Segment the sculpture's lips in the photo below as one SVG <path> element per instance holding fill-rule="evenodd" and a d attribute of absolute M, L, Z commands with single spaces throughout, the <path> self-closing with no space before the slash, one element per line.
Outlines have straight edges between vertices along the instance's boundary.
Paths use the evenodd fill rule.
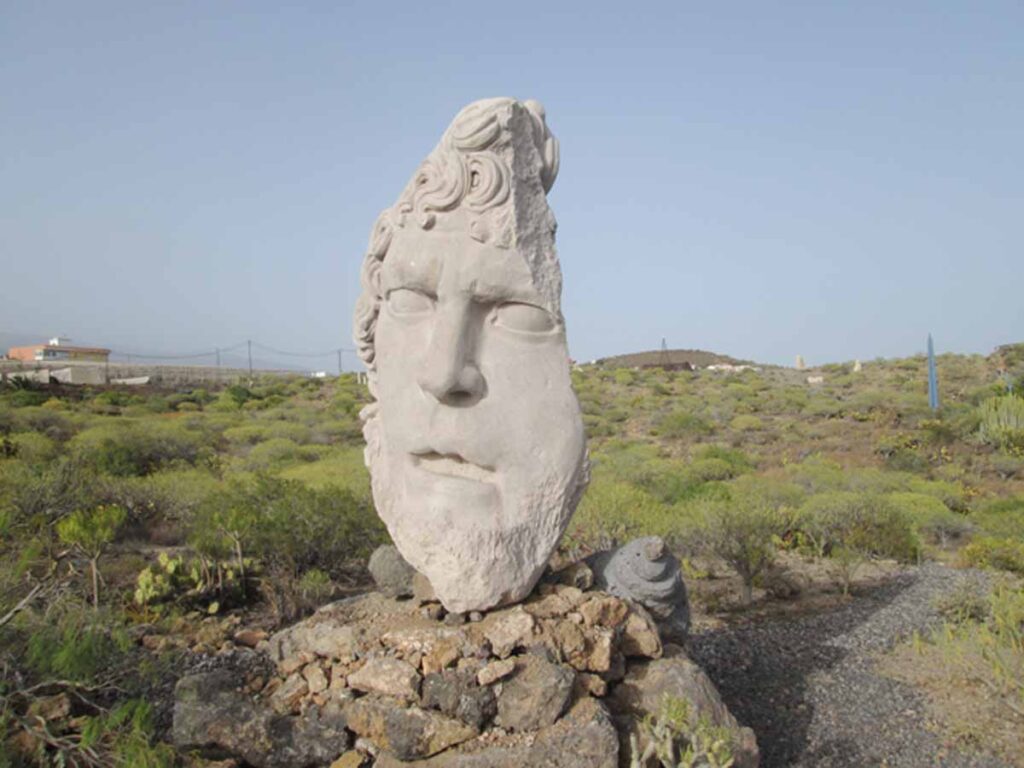
<path fill-rule="evenodd" d="M 490 483 L 494 481 L 494 471 L 468 461 L 458 454 L 454 453 L 443 454 L 433 451 L 412 454 L 413 465 L 428 472 L 442 476 L 453 477 L 483 483 Z"/>

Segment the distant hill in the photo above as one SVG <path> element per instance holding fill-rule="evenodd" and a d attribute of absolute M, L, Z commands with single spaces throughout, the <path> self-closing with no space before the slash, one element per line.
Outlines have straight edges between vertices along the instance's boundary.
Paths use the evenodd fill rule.
<path fill-rule="evenodd" d="M 1009 371 L 1024 371 L 1024 342 L 1008 344 L 997 347 L 990 357 L 998 364 L 1000 368 L 1004 368 Z"/>
<path fill-rule="evenodd" d="M 710 365 L 721 364 L 739 365 L 744 364 L 754 364 L 749 361 L 741 360 L 729 356 L 702 350 L 680 349 L 672 350 L 656 350 L 626 354 L 598 359 L 596 363 L 605 367 L 614 368 L 629 368 L 659 365 L 678 366 L 688 364 L 697 368 L 704 368 Z"/>

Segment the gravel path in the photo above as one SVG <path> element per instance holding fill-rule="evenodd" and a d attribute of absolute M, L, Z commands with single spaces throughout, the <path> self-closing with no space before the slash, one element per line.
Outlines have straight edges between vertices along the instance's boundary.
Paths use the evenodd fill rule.
<path fill-rule="evenodd" d="M 999 760 L 982 755 L 946 751 L 937 737 L 924 728 L 925 708 L 924 698 L 907 685 L 878 676 L 873 670 L 875 656 L 917 629 L 922 630 L 939 620 L 933 605 L 936 596 L 953 591 L 966 573 L 933 563 L 903 572 L 890 581 L 831 612 L 709 632 L 691 639 L 693 658 L 702 664 L 736 717 L 756 731 L 765 768 L 789 766 L 886 766 L 893 768 L 928 766 L 1004 766 Z"/>

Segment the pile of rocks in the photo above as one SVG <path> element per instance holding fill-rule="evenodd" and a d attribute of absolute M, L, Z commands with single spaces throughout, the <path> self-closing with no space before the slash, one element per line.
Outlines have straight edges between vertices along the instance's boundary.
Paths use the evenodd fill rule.
<path fill-rule="evenodd" d="M 642 605 L 592 588 L 593 573 L 581 562 L 559 574 L 563 583 L 542 583 L 526 601 L 515 606 L 467 615 L 446 613 L 421 581 L 412 600 L 375 592 L 326 606 L 308 619 L 271 637 L 259 647 L 276 664 L 276 673 L 254 694 L 218 672 L 184 678 L 178 686 L 173 735 L 178 746 L 219 755 L 236 755 L 255 766 L 331 765 L 348 767 L 413 765 L 446 768 L 549 766 L 611 768 L 628 763 L 629 736 L 643 717 L 657 712 L 665 694 L 687 699 L 694 714 L 730 731 L 739 766 L 758 764 L 754 735 L 736 723 L 701 670 L 688 659 L 682 647 L 663 643 L 654 619 Z"/>

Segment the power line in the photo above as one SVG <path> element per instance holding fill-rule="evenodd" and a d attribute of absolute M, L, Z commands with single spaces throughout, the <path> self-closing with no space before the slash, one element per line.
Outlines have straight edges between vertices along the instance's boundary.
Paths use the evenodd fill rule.
<path fill-rule="evenodd" d="M 164 354 L 147 354 L 111 349 L 111 355 L 125 358 L 129 364 L 134 360 L 145 361 L 183 361 L 213 358 L 212 362 L 218 368 L 222 366 L 224 353 L 242 349 L 246 349 L 247 364 L 250 372 L 254 370 L 253 357 L 253 347 L 270 355 L 290 358 L 319 359 L 336 357 L 339 373 L 343 372 L 344 353 L 356 353 L 357 349 L 348 347 L 336 347 L 320 352 L 308 352 L 284 350 L 262 344 L 254 340 L 245 340 L 229 346 L 216 347 L 211 350 L 188 353 Z"/>
<path fill-rule="evenodd" d="M 293 357 L 303 357 L 312 358 L 332 356 L 340 352 L 353 352 L 357 350 L 351 348 L 334 348 L 324 352 L 308 353 L 285 351 L 263 345 L 253 341 L 253 345 L 264 351 L 279 355 Z"/>
<path fill-rule="evenodd" d="M 244 346 L 246 342 L 242 342 L 228 347 L 220 347 L 210 351 L 199 352 L 188 354 L 167 354 L 161 355 L 145 354 L 112 349 L 110 351 L 111 354 L 134 358 L 158 360 L 179 360 L 205 357 L 218 356 L 222 352 L 230 351 L 238 348 Z"/>

